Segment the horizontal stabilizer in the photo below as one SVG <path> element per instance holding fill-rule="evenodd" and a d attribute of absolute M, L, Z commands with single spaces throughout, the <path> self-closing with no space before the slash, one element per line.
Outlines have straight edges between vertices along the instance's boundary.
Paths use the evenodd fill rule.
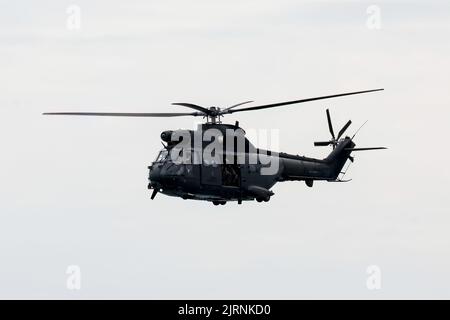
<path fill-rule="evenodd" d="M 343 150 L 350 151 L 362 151 L 373 150 L 377 150 L 388 149 L 385 147 L 369 147 L 367 148 L 346 148 Z"/>

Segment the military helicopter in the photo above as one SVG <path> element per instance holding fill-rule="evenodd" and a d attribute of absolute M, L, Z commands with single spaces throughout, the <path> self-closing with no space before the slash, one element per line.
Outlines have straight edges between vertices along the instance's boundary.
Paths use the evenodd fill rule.
<path fill-rule="evenodd" d="M 241 112 L 267 109 L 319 100 L 379 91 L 384 89 L 369 90 L 337 94 L 249 107 L 241 107 L 254 101 L 246 101 L 223 109 L 216 107 L 205 107 L 190 103 L 172 103 L 176 105 L 192 109 L 196 112 L 178 113 L 115 113 L 93 112 L 50 112 L 43 115 L 138 117 L 172 117 L 189 116 L 206 118 L 206 122 L 198 125 L 197 130 L 170 130 L 160 133 L 164 148 L 158 154 L 155 160 L 149 167 L 149 180 L 148 189 L 152 189 L 151 199 L 153 200 L 158 193 L 188 199 L 209 201 L 216 205 L 223 205 L 230 201 L 237 201 L 239 205 L 244 201 L 268 202 L 274 194 L 270 189 L 278 182 L 289 181 L 304 181 L 308 187 L 313 187 L 314 181 L 349 182 L 343 178 L 346 172 L 342 170 L 349 159 L 349 164 L 354 161 L 353 152 L 370 150 L 387 149 L 383 147 L 373 147 L 357 148 L 353 140 L 357 132 L 351 137 L 343 135 L 351 124 L 351 119 L 335 134 L 329 110 L 325 109 L 331 140 L 314 142 L 314 146 L 332 146 L 332 152 L 324 159 L 317 159 L 285 153 L 277 153 L 257 148 L 245 137 L 245 132 L 236 120 L 235 125 L 222 123 L 221 118 L 225 115 Z M 209 147 L 214 143 L 214 148 Z"/>

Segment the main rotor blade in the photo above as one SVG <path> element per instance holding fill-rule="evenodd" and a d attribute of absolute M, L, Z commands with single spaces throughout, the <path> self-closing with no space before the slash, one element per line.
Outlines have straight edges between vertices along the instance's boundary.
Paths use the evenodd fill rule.
<path fill-rule="evenodd" d="M 94 112 L 47 112 L 42 115 L 54 115 L 77 116 L 102 116 L 125 117 L 168 117 L 189 116 L 199 116 L 204 115 L 198 112 L 190 113 L 114 113 Z"/>
<path fill-rule="evenodd" d="M 364 151 L 373 150 L 377 150 L 388 149 L 385 147 L 369 147 L 367 148 L 346 148 L 343 150 L 350 151 Z"/>
<path fill-rule="evenodd" d="M 332 137 L 333 140 L 335 140 L 335 136 L 333 128 L 330 114 L 329 109 L 326 109 L 327 119 L 328 124 L 330 133 Z"/>
<path fill-rule="evenodd" d="M 344 96 L 353 95 L 372 92 L 384 90 L 385 89 L 372 89 L 374 90 L 369 90 L 361 91 L 346 93 L 332 95 L 316 97 L 298 100 L 283 102 L 265 105 L 256 106 L 252 107 L 238 109 L 232 110 L 227 110 L 226 114 L 227 113 L 232 113 L 244 111 L 248 111 L 264 109 L 282 106 L 293 104 L 302 103 L 312 101 L 332 98 Z"/>
<path fill-rule="evenodd" d="M 244 101 L 246 102 L 242 102 L 231 106 L 223 110 L 222 112 L 225 112 L 226 111 L 242 105 L 254 102 L 255 101 Z"/>
<path fill-rule="evenodd" d="M 187 103 L 172 103 L 172 105 L 175 105 L 182 106 L 194 109 L 204 113 L 207 114 L 209 113 L 209 111 L 208 109 L 195 104 Z"/>
<path fill-rule="evenodd" d="M 340 138 L 348 128 L 351 124 L 352 122 L 350 119 L 339 132 L 337 138 L 338 141 Z"/>

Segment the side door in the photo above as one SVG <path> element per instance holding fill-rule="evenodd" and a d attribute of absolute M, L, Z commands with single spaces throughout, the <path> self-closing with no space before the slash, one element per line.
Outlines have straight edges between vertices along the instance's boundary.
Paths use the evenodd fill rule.
<path fill-rule="evenodd" d="M 218 164 L 213 161 L 209 162 L 210 161 L 203 161 L 202 165 L 201 166 L 201 183 L 204 185 L 222 185 L 222 165 Z"/>
<path fill-rule="evenodd" d="M 260 173 L 261 165 L 259 164 L 244 164 L 246 165 L 241 165 L 241 185 L 242 187 L 246 187 L 250 185 L 252 185 L 258 182 L 260 178 Z"/>

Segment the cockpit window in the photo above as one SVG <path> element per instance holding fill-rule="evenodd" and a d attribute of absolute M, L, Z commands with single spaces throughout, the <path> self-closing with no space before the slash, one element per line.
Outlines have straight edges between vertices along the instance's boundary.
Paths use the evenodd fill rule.
<path fill-rule="evenodd" d="M 155 162 L 160 162 L 164 161 L 167 157 L 168 155 L 168 151 L 166 149 L 162 149 L 164 150 L 161 150 L 156 159 Z"/>

